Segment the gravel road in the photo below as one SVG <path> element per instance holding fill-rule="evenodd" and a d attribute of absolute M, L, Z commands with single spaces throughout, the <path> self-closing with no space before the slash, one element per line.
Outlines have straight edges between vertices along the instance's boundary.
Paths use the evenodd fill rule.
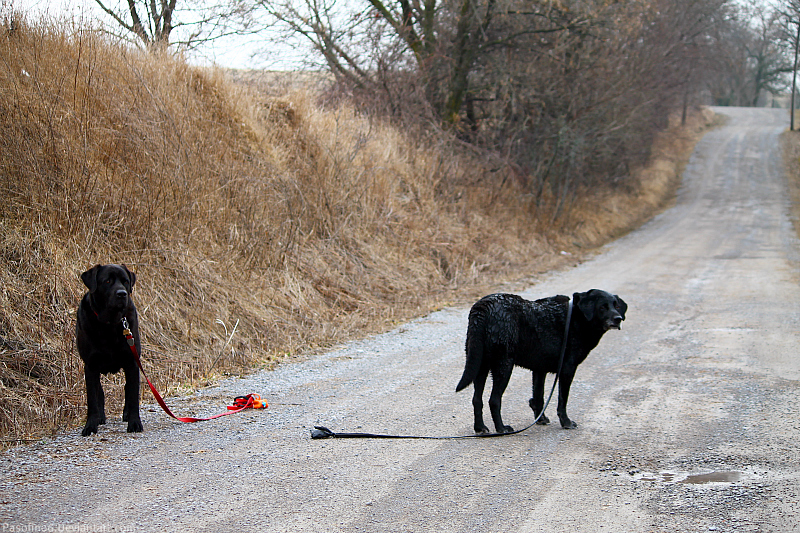
<path fill-rule="evenodd" d="M 188 531 L 585 532 L 800 532 L 800 418 L 797 411 L 800 398 L 800 244 L 792 228 L 777 138 L 787 122 L 785 110 L 720 108 L 730 121 L 703 137 L 690 161 L 675 207 L 576 266 L 549 274 L 520 294 L 530 299 L 598 287 L 621 295 L 630 306 L 621 331 L 609 331 L 577 372 L 570 399 L 570 415 L 580 426 L 568 432 L 555 423 L 498 439 L 435 440 L 310 440 L 310 428 L 319 423 L 337 431 L 396 432 L 430 435 L 471 434 L 471 388 L 458 394 L 453 391 L 463 369 L 467 308 L 445 309 L 386 333 L 326 353 L 169 401 L 178 414 L 215 414 L 235 395 L 259 391 L 271 406 L 199 424 L 180 424 L 165 417 L 154 405 L 143 408 L 144 433 L 130 436 L 116 414 L 96 437 L 81 438 L 79 426 L 59 437 L 0 453 L 0 531 Z M 521 428 L 531 422 L 529 373 L 517 368 L 504 397 L 504 419 Z"/>

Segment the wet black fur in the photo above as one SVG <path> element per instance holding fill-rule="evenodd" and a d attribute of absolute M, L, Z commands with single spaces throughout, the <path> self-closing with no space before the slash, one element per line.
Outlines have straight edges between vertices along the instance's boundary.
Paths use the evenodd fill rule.
<path fill-rule="evenodd" d="M 466 363 L 463 375 L 456 388 L 458 392 L 473 383 L 474 430 L 478 433 L 489 433 L 484 423 L 482 395 L 488 374 L 492 373 L 493 385 L 489 401 L 490 410 L 497 433 L 510 432 L 514 429 L 503 424 L 501 413 L 501 398 L 509 382 L 514 365 L 529 369 L 533 371 L 533 394 L 529 403 L 537 417 L 544 407 L 544 386 L 546 373 L 557 373 L 564 332 L 569 298 L 562 295 L 531 301 L 512 294 L 493 294 L 484 297 L 474 304 L 470 311 L 466 344 Z M 570 429 L 578 426 L 568 418 L 566 408 L 570 387 L 578 365 L 582 363 L 608 329 L 619 329 L 628 306 L 618 296 L 596 289 L 583 293 L 573 293 L 573 310 L 566 349 L 559 379 L 559 395 L 557 411 L 562 427 Z M 550 421 L 543 414 L 538 424 L 546 424 Z"/>
<path fill-rule="evenodd" d="M 128 422 L 127 432 L 139 432 L 143 430 L 139 410 L 139 370 L 129 346 L 123 334 L 122 318 L 126 317 L 135 342 L 136 349 L 141 353 L 137 311 L 130 295 L 137 276 L 123 265 L 97 265 L 80 275 L 82 280 L 89 290 L 83 297 L 77 312 L 76 340 L 79 353 L 84 363 L 87 400 L 87 420 L 81 435 L 86 436 L 97 432 L 99 425 L 106 423 L 104 394 L 100 379 L 100 374 L 116 373 L 123 369 L 125 375 L 125 400 L 122 419 Z"/>

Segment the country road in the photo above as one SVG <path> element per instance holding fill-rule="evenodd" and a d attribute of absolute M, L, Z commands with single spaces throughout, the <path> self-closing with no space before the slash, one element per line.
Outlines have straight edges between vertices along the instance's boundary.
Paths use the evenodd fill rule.
<path fill-rule="evenodd" d="M 555 423 L 503 438 L 452 440 L 311 440 L 310 428 L 319 423 L 334 430 L 446 435 L 472 433 L 471 390 L 453 392 L 463 369 L 467 308 L 448 308 L 381 335 L 266 372 L 230 380 L 184 399 L 169 399 L 175 412 L 202 416 L 217 412 L 235 395 L 258 391 L 271 406 L 199 424 L 180 424 L 165 417 L 154 404 L 143 409 L 144 434 L 129 435 L 116 413 L 96 437 L 82 438 L 78 428 L 56 438 L 0 453 L 0 531 L 478 532 L 798 532 L 800 526 L 800 245 L 791 224 L 778 140 L 787 123 L 786 110 L 715 108 L 730 119 L 702 139 L 688 164 L 675 206 L 577 266 L 549 274 L 520 294 L 529 299 L 600 288 L 619 294 L 630 306 L 621 331 L 609 331 L 577 372 L 568 407 L 578 429 L 561 430 L 552 404 L 547 412 Z M 530 373 L 517 368 L 503 399 L 505 423 L 521 428 L 530 423 Z"/>

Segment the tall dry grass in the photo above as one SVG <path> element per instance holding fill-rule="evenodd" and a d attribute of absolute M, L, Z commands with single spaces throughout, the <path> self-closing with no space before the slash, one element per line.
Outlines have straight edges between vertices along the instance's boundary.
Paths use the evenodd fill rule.
<path fill-rule="evenodd" d="M 791 201 L 791 206 L 792 220 L 796 233 L 800 238 L 800 132 L 796 131 L 785 131 L 781 136 L 781 144 L 784 169 L 787 179 L 788 189 Z"/>
<path fill-rule="evenodd" d="M 19 23 L 0 29 L 0 351 L 0 432 L 6 442 L 39 437 L 77 424 L 84 411 L 82 366 L 74 345 L 75 309 L 84 290 L 79 273 L 96 263 L 124 263 L 138 274 L 134 295 L 140 315 L 144 364 L 162 393 L 203 385 L 218 375 L 274 363 L 289 354 L 305 353 L 377 330 L 459 298 L 474 296 L 499 280 L 528 275 L 537 263 L 551 265 L 557 251 L 575 242 L 593 245 L 636 222 L 581 215 L 598 212 L 591 196 L 554 226 L 547 206 L 538 208 L 517 190 L 512 172 L 501 190 L 488 190 L 482 177 L 492 170 L 444 136 L 415 140 L 350 108 L 323 109 L 306 93 L 296 92 L 278 97 L 230 83 L 221 72 L 193 68 L 177 57 L 144 53 L 117 46 L 89 29 Z M 122 396 L 120 377 L 109 378 L 110 417 Z M 628 198 L 635 205 L 638 194 L 616 192 Z"/>

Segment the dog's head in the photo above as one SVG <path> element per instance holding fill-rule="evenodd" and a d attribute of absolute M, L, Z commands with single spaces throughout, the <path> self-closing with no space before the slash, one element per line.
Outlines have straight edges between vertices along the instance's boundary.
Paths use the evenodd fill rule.
<path fill-rule="evenodd" d="M 81 274 L 81 278 L 88 289 L 93 310 L 98 316 L 104 318 L 123 311 L 132 305 L 131 294 L 136 278 L 135 274 L 124 265 L 117 265 L 113 264 L 103 265 L 99 264 Z"/>
<path fill-rule="evenodd" d="M 622 299 L 617 296 L 598 289 L 592 289 L 583 293 L 574 293 L 573 298 L 574 304 L 588 321 L 596 325 L 604 331 L 611 329 L 621 329 L 621 323 L 625 318 L 625 314 L 627 310 L 627 305 Z"/>

